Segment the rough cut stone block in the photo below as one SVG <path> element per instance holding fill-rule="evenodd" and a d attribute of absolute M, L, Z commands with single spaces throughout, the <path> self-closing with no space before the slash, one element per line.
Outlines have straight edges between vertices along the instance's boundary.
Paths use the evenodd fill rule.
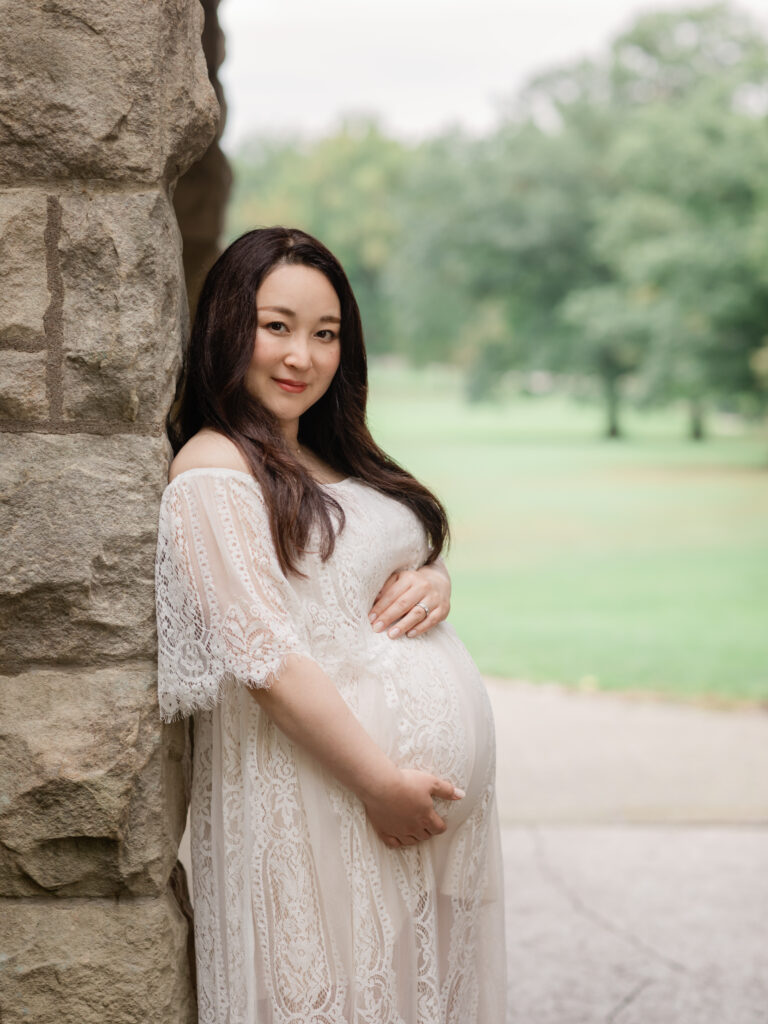
<path fill-rule="evenodd" d="M 187 955 L 187 922 L 170 891 L 156 898 L 120 900 L 81 900 L 59 901 L 44 899 L 0 900 L 0 1019 L 5 1024 L 195 1024 L 197 1017 Z"/>
<path fill-rule="evenodd" d="M 164 142 L 166 157 L 164 176 L 167 181 L 175 181 L 203 154 L 216 137 L 222 114 L 218 97 L 209 77 L 202 41 L 206 13 L 198 0 L 176 0 L 175 4 L 166 0 L 165 38 L 159 53 L 158 63 L 164 65 L 166 92 L 160 111 L 172 110 L 173 116 L 166 121 L 167 127 Z M 173 16 L 174 8 L 178 13 Z"/>
<path fill-rule="evenodd" d="M 128 659 L 154 660 L 156 656 L 156 630 L 153 571 L 159 499 L 166 481 L 170 448 L 166 439 L 126 435 L 120 436 L 57 435 L 39 434 L 5 434 L 0 449 L 0 623 L 0 664 L 5 672 L 15 674 L 27 666 L 106 665 Z"/>
<path fill-rule="evenodd" d="M 0 353 L 0 420 L 42 421 L 47 418 L 49 407 L 46 390 L 46 352 L 25 352 L 8 350 Z"/>
<path fill-rule="evenodd" d="M 59 247 L 64 294 L 63 317 L 63 418 L 68 421 L 99 420 L 160 425 L 173 398 L 181 348 L 180 334 L 186 319 L 180 237 L 170 202 L 162 192 L 69 196 L 62 199 L 62 223 Z"/>
<path fill-rule="evenodd" d="M 44 340 L 43 317 L 49 302 L 44 234 L 47 220 L 47 199 L 43 191 L 19 190 L 0 193 L 0 342 L 4 346 L 43 344 Z"/>
<path fill-rule="evenodd" d="M 0 895 L 112 896 L 122 894 L 143 895 L 163 893 L 173 867 L 186 818 L 185 783 L 189 767 L 185 751 L 185 723 L 163 727 L 157 710 L 155 665 L 141 664 L 98 670 L 36 671 L 0 679 Z"/>
<path fill-rule="evenodd" d="M 177 177 L 203 152 L 215 134 L 219 107 L 206 72 L 201 43 L 203 12 L 197 0 L 146 0 L 142 2 L 94 3 L 90 0 L 0 0 L 0 182 L 7 183 L 74 178 L 150 182 Z"/>

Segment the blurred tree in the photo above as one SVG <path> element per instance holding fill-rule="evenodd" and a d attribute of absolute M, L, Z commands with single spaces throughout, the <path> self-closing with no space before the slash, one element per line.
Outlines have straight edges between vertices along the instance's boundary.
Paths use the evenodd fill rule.
<path fill-rule="evenodd" d="M 635 29 L 629 39 L 639 34 L 654 55 L 663 52 L 667 63 L 656 71 L 664 101 L 649 102 L 627 118 L 607 149 L 606 164 L 616 198 L 596 210 L 595 249 L 617 280 L 629 309 L 640 297 L 649 339 L 642 371 L 647 395 L 660 401 L 683 396 L 690 404 L 690 435 L 697 440 L 704 436 L 703 412 L 708 400 L 736 394 L 758 395 L 759 381 L 751 366 L 752 353 L 764 343 L 768 305 L 765 265 L 754 226 L 765 206 L 765 168 L 768 164 L 768 140 L 762 119 L 742 108 L 743 88 L 749 86 L 751 96 L 768 95 L 768 49 L 764 42 L 746 32 L 740 16 L 730 18 L 720 5 L 670 27 L 660 15 L 651 18 L 651 27 L 665 27 L 672 41 L 665 49 L 662 39 Z M 689 63 L 684 60 L 680 38 L 693 48 Z M 649 82 L 639 95 L 649 92 Z"/>
<path fill-rule="evenodd" d="M 768 159 L 767 143 L 750 128 L 745 146 L 738 132 L 722 148 L 730 153 L 742 179 L 745 197 L 737 203 L 724 198 L 725 182 L 715 177 L 708 183 L 696 175 L 697 155 L 688 167 L 681 166 L 680 151 L 696 151 L 698 125 L 690 109 L 658 112 L 655 128 L 634 126 L 618 136 L 610 159 L 620 157 L 623 187 L 615 200 L 600 207 L 595 217 L 594 248 L 616 278 L 606 289 L 604 309 L 595 290 L 572 292 L 563 304 L 563 314 L 583 330 L 582 344 L 592 338 L 625 351 L 628 343 L 636 355 L 625 362 L 627 370 L 640 368 L 646 400 L 662 402 L 682 396 L 689 401 L 691 437 L 699 439 L 704 435 L 703 412 L 708 399 L 743 393 L 757 394 L 760 382 L 751 367 L 752 353 L 763 344 L 768 295 L 760 259 L 755 256 L 754 216 L 759 207 L 762 169 Z M 643 172 L 655 163 L 660 181 L 648 185 Z M 626 144 L 638 134 L 642 139 L 642 155 Z M 684 186 L 694 188 L 690 201 L 679 194 Z M 733 129 L 733 117 L 725 122 Z"/>
<path fill-rule="evenodd" d="M 605 435 L 610 438 L 622 437 L 619 415 L 621 381 L 624 376 L 637 370 L 642 364 L 648 337 L 647 311 L 641 294 L 632 295 L 613 282 L 572 291 L 561 305 L 560 312 L 564 319 L 576 328 L 571 345 L 571 361 L 598 375 L 602 383 L 606 412 Z"/>
<path fill-rule="evenodd" d="M 645 15 L 615 41 L 604 58 L 551 70 L 534 78 L 508 105 L 506 119 L 492 140 L 480 145 L 476 176 L 465 192 L 471 228 L 466 245 L 475 272 L 471 293 L 476 300 L 490 293 L 506 295 L 516 342 L 499 355 L 498 342 L 478 347 L 476 360 L 494 367 L 535 357 L 551 368 L 595 372 L 602 378 L 607 410 L 607 436 L 619 436 L 619 382 L 626 373 L 642 373 L 647 396 L 658 401 L 684 396 L 690 403 L 692 437 L 703 437 L 703 408 L 708 397 L 759 390 L 753 355 L 766 341 L 765 236 L 757 229 L 765 203 L 766 132 L 762 115 L 768 108 L 768 46 L 753 24 L 741 13 L 720 4 L 702 8 Z M 475 370 L 477 380 L 491 377 Z"/>
<path fill-rule="evenodd" d="M 423 365 L 430 362 L 461 362 L 465 325 L 475 315 L 468 287 L 468 258 L 462 241 L 467 229 L 467 214 L 464 194 L 472 175 L 472 144 L 460 131 L 449 131 L 419 145 L 412 153 L 393 210 L 398 238 L 397 251 L 385 270 L 385 286 L 393 317 L 395 350 L 406 354 L 415 365 Z"/>
<path fill-rule="evenodd" d="M 576 346 L 579 340 L 572 324 L 560 315 L 560 305 L 570 292 L 606 280 L 607 272 L 595 258 L 590 246 L 591 212 L 603 178 L 596 151 L 569 130 L 549 134 L 531 121 L 505 124 L 491 139 L 481 141 L 476 147 L 474 171 L 465 199 L 468 208 L 463 245 L 468 267 L 469 288 L 473 301 L 483 302 L 492 297 L 502 299 L 508 312 L 510 341 L 507 347 L 507 368 L 514 366 L 524 369 L 583 370 L 584 362 Z M 496 338 L 486 343 L 480 337 L 471 364 L 473 377 L 490 381 L 505 369 Z M 599 372 L 599 363 L 588 368 Z"/>

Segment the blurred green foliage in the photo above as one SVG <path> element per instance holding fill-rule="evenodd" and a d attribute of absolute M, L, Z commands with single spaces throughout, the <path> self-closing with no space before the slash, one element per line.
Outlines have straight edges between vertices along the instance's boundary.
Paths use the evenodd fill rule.
<path fill-rule="evenodd" d="M 685 399 L 690 437 L 704 437 L 706 409 L 715 407 L 753 418 L 765 415 L 768 399 L 768 43 L 746 15 L 722 3 L 699 8 L 643 15 L 599 57 L 539 74 L 509 100 L 494 131 L 478 140 L 456 129 L 414 145 L 386 136 L 373 117 L 348 117 L 333 135 L 315 142 L 294 138 L 251 139 L 233 159 L 236 183 L 228 227 L 230 239 L 255 226 L 281 223 L 299 226 L 321 238 L 342 260 L 360 302 L 370 353 L 399 353 L 416 366 L 447 362 L 462 369 L 466 397 L 476 402 L 502 392 L 508 375 L 541 371 L 593 380 L 605 406 L 603 432 L 610 437 L 622 436 L 622 405 L 628 398 L 646 408 Z"/>

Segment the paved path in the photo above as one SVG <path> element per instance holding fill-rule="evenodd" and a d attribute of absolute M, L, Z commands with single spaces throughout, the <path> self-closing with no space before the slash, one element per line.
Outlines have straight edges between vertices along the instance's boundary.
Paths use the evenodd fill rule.
<path fill-rule="evenodd" d="M 536 684 L 485 679 L 494 709 L 498 747 L 497 782 L 500 813 L 503 823 L 544 822 L 603 822 L 768 824 L 768 711 L 764 708 L 722 710 L 641 696 L 577 692 L 552 684 Z"/>
<path fill-rule="evenodd" d="M 503 823 L 509 970 L 508 1024 L 768 1024 L 768 711 L 754 709 L 720 710 L 640 697 L 632 698 L 487 679 L 497 726 L 499 808 Z"/>
<path fill-rule="evenodd" d="M 504 842 L 508 953 L 508 1024 L 766 1024 L 768 1020 L 768 829 L 752 826 L 530 826 L 504 829 Z"/>

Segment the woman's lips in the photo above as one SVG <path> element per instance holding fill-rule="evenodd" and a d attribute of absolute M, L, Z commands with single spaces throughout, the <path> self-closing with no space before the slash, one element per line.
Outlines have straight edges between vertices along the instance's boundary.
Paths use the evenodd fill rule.
<path fill-rule="evenodd" d="M 308 385 L 305 383 L 297 383 L 274 378 L 275 381 L 283 390 L 294 393 L 298 393 L 303 392 Z"/>

